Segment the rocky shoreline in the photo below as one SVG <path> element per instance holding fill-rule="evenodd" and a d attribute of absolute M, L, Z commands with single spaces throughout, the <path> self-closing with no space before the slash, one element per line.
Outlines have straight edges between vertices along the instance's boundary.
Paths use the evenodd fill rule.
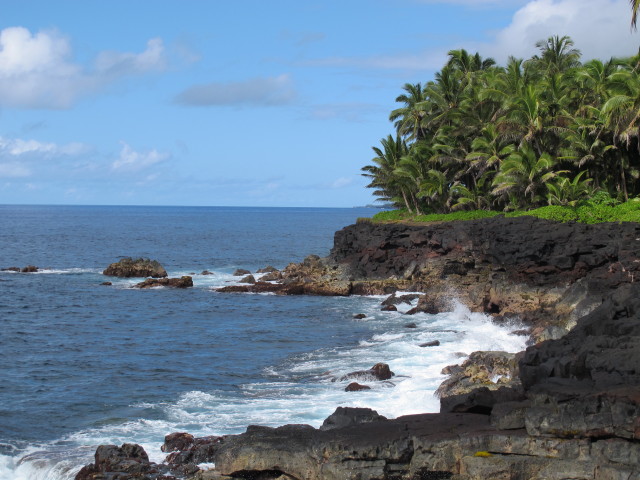
<path fill-rule="evenodd" d="M 163 465 L 151 464 L 140 446 L 99 446 L 93 463 L 77 474 L 77 480 L 96 479 L 244 478 L 259 479 L 459 479 L 640 479 L 640 287 L 636 282 L 640 268 L 640 225 L 631 223 L 587 225 L 572 223 L 561 224 L 528 217 L 422 225 L 358 223 L 336 232 L 334 246 L 327 259 L 312 256 L 256 282 L 219 289 L 223 292 L 272 292 L 280 294 L 351 295 L 409 291 L 422 292 L 413 313 L 446 311 L 453 296 L 473 310 L 488 313 L 498 322 L 516 316 L 528 325 L 532 345 L 516 356 L 493 352 L 474 353 L 463 365 L 448 367 L 451 378 L 440 388 L 441 413 L 406 416 L 389 420 L 365 409 L 338 409 L 320 429 L 298 424 L 274 428 L 250 426 L 245 434 L 196 439 L 185 433 L 168 434 L 163 451 L 170 453 Z M 199 464 L 216 465 L 212 469 L 198 468 Z M 393 298 L 380 308 L 392 308 Z"/>

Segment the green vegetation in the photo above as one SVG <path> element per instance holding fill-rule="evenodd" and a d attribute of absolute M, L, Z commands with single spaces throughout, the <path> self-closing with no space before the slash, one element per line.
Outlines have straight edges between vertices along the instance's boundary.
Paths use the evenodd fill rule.
<path fill-rule="evenodd" d="M 546 206 L 526 211 L 501 212 L 488 210 L 459 211 L 446 214 L 412 215 L 405 209 L 381 212 L 373 216 L 372 222 L 381 222 L 408 221 L 415 222 L 431 222 L 465 220 L 488 218 L 500 215 L 507 217 L 534 216 L 539 218 L 563 222 L 574 221 L 583 223 L 618 222 L 640 222 L 640 199 L 633 199 L 623 203 L 619 203 L 603 192 L 599 192 L 591 198 L 583 201 L 575 206 L 562 206 L 558 205 Z"/>
<path fill-rule="evenodd" d="M 377 198 L 391 203 L 400 210 L 376 214 L 375 221 L 417 220 L 428 221 L 480 218 L 501 213 L 511 216 L 531 215 L 563 221 L 639 221 L 637 203 L 631 200 L 640 194 L 640 55 L 630 58 L 581 62 L 581 55 L 569 37 L 555 37 L 536 43 L 540 53 L 527 60 L 510 58 L 505 67 L 463 49 L 450 51 L 447 64 L 426 84 L 404 84 L 403 93 L 396 98 L 399 106 L 389 114 L 396 130 L 373 148 L 375 156 L 362 170 Z"/>

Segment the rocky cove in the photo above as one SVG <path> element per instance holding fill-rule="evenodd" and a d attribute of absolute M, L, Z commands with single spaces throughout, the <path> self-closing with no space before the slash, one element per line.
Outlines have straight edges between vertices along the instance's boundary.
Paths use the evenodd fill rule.
<path fill-rule="evenodd" d="M 528 325 L 532 345 L 516 356 L 487 352 L 473 354 L 462 365 L 449 367 L 450 378 L 441 388 L 441 413 L 406 416 L 388 420 L 367 409 L 339 408 L 320 429 L 298 424 L 274 428 L 250 426 L 244 434 L 219 437 L 194 438 L 185 432 L 168 435 L 163 450 L 169 454 L 164 465 L 151 464 L 142 448 L 132 445 L 98 447 L 94 464 L 84 467 L 76 479 L 132 478 L 379 479 L 627 479 L 640 478 L 640 289 L 635 281 L 640 267 L 640 225 L 634 223 L 589 225 L 551 222 L 528 217 L 500 218 L 424 225 L 377 224 L 363 220 L 336 233 L 332 253 L 325 259 L 312 256 L 269 277 L 273 280 L 222 288 L 222 292 L 272 292 L 282 294 L 349 295 L 407 292 L 421 292 L 415 311 L 434 313 L 450 308 L 451 298 L 457 298 L 472 310 L 486 312 L 498 323 L 517 316 Z M 497 373 L 508 372 L 508 382 L 492 382 Z M 390 308 L 402 295 L 394 295 L 383 308 Z M 197 468 L 203 463 L 216 465 L 211 470 Z"/>

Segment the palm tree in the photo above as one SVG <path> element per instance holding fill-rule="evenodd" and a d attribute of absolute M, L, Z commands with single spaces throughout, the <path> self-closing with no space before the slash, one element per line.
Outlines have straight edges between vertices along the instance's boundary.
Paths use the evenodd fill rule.
<path fill-rule="evenodd" d="M 541 54 L 533 57 L 530 62 L 544 74 L 564 72 L 568 70 L 579 66 L 581 54 L 580 50 L 573 48 L 574 44 L 570 37 L 566 36 L 561 37 L 557 36 L 553 36 L 545 40 L 538 41 L 535 46 L 540 50 Z"/>
<path fill-rule="evenodd" d="M 376 155 L 372 160 L 374 164 L 366 166 L 362 168 L 363 176 L 371 178 L 371 181 L 367 188 L 375 188 L 374 195 L 378 196 L 380 200 L 390 201 L 403 206 L 411 213 L 413 213 L 412 204 L 409 200 L 408 189 L 405 180 L 394 173 L 398 167 L 401 159 L 408 154 L 408 148 L 405 142 L 398 136 L 395 138 L 389 135 L 380 141 L 382 148 L 376 147 L 371 147 Z"/>
<path fill-rule="evenodd" d="M 640 0 L 630 0 L 630 2 L 632 9 L 632 14 L 631 25 L 633 29 L 636 29 L 637 18 L 638 12 L 640 8 Z"/>
<path fill-rule="evenodd" d="M 395 126 L 398 134 L 404 137 L 408 140 L 420 140 L 426 136 L 426 131 L 423 124 L 427 112 L 424 108 L 428 105 L 425 102 L 424 91 L 420 83 L 412 84 L 406 83 L 403 87 L 404 93 L 398 96 L 395 101 L 404 105 L 392 111 L 389 117 L 390 121 L 395 122 Z"/>
<path fill-rule="evenodd" d="M 558 174 L 567 172 L 556 172 L 552 170 L 556 161 L 548 154 L 537 155 L 536 151 L 529 143 L 525 143 L 502 162 L 500 170 L 493 182 L 493 195 L 506 197 L 510 204 L 516 203 L 520 208 L 526 205 L 537 206 L 543 202 L 543 186 Z"/>
<path fill-rule="evenodd" d="M 579 200 L 588 196 L 595 191 L 590 185 L 593 179 L 591 178 L 581 179 L 586 172 L 582 171 L 575 176 L 571 181 L 568 177 L 562 176 L 558 176 L 552 181 L 547 183 L 547 200 L 549 205 L 576 206 Z"/>

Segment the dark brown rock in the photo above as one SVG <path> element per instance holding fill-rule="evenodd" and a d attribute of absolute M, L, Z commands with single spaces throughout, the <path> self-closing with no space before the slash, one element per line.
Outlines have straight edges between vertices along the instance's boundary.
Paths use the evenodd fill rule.
<path fill-rule="evenodd" d="M 438 340 L 434 340 L 432 341 L 423 343 L 419 345 L 421 348 L 428 347 L 440 346 L 440 341 Z"/>
<path fill-rule="evenodd" d="M 193 287 L 193 281 L 191 276 L 183 276 L 179 278 L 171 278 L 147 279 L 133 286 L 136 288 L 145 289 L 157 287 L 163 287 L 184 288 Z"/>
<path fill-rule="evenodd" d="M 232 274 L 235 276 L 242 276 L 251 274 L 252 273 L 248 270 L 244 269 L 236 269 L 234 273 Z"/>
<path fill-rule="evenodd" d="M 104 282 L 103 282 L 99 285 L 106 286 L 111 286 L 112 284 L 112 282 L 106 281 Z"/>
<path fill-rule="evenodd" d="M 253 275 L 248 275 L 239 280 L 239 283 L 255 284 L 256 282 L 256 280 Z"/>
<path fill-rule="evenodd" d="M 372 388 L 369 386 L 360 384 L 356 382 L 353 382 L 348 385 L 345 389 L 346 392 L 353 392 L 358 391 L 369 390 Z"/>
<path fill-rule="evenodd" d="M 33 273 L 38 272 L 38 267 L 32 265 L 28 265 L 28 266 L 22 268 L 21 271 L 23 273 Z"/>
<path fill-rule="evenodd" d="M 9 268 L 4 268 L 0 270 L 1 271 L 19 272 L 22 270 L 18 267 L 7 267 Z"/>
<path fill-rule="evenodd" d="M 325 419 L 319 430 L 325 431 L 355 425 L 367 423 L 387 420 L 386 417 L 379 415 L 376 411 L 369 408 L 337 407 L 334 413 Z"/>
<path fill-rule="evenodd" d="M 356 319 L 363 319 L 367 317 L 367 315 L 363 313 L 359 313 L 357 314 L 353 314 L 353 318 Z"/>

